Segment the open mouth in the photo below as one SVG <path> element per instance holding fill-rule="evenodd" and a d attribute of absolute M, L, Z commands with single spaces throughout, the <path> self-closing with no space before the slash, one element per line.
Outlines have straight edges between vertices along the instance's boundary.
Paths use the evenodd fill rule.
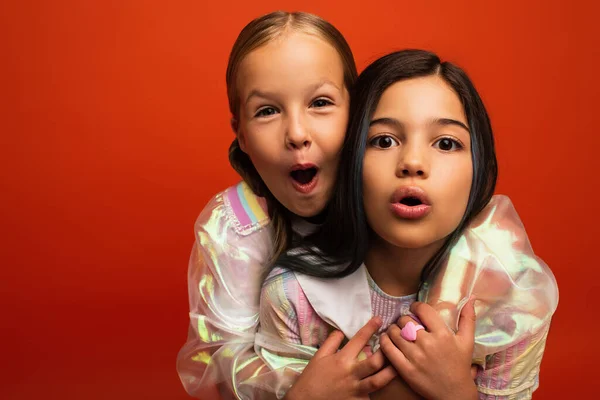
<path fill-rule="evenodd" d="M 310 183 L 315 177 L 318 171 L 316 167 L 310 167 L 305 169 L 297 169 L 290 172 L 290 175 L 294 181 L 301 185 L 305 185 Z"/>
<path fill-rule="evenodd" d="M 393 213 L 402 219 L 407 220 L 419 220 L 427 215 L 431 210 L 431 204 L 424 190 L 416 186 L 405 186 L 397 189 L 392 196 L 390 206 Z"/>
<path fill-rule="evenodd" d="M 402 199 L 401 198 L 400 204 L 402 204 L 411 207 L 422 205 L 423 203 L 419 198 L 410 196 Z"/>
<path fill-rule="evenodd" d="M 295 189 L 301 193 L 306 194 L 310 193 L 316 186 L 318 178 L 319 168 L 312 164 L 306 164 L 304 165 L 298 165 L 292 168 L 290 172 L 290 176 L 292 179 L 292 183 Z"/>

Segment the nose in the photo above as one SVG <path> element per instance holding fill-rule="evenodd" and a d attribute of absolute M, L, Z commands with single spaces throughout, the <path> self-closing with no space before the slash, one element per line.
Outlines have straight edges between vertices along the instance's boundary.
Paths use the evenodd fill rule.
<path fill-rule="evenodd" d="M 290 116 L 288 121 L 288 125 L 286 131 L 286 148 L 293 150 L 297 150 L 305 148 L 307 149 L 311 147 L 312 139 L 309 130 L 302 119 L 298 116 Z"/>
<path fill-rule="evenodd" d="M 400 153 L 399 160 L 397 166 L 396 175 L 399 177 L 415 177 L 426 178 L 429 174 L 429 163 L 427 159 L 426 146 L 415 144 L 411 145 L 405 145 Z"/>

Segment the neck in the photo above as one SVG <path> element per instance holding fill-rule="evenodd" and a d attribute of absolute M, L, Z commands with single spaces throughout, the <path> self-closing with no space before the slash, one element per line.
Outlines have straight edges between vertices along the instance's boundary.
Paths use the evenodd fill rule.
<path fill-rule="evenodd" d="M 369 248 L 366 255 L 365 264 L 369 273 L 373 279 L 382 290 L 389 295 L 394 296 L 403 296 L 413 294 L 417 292 L 421 283 L 421 274 L 426 264 L 437 251 L 442 247 L 444 240 L 437 241 L 425 247 L 419 248 L 403 248 L 395 246 L 378 237 L 370 241 Z"/>

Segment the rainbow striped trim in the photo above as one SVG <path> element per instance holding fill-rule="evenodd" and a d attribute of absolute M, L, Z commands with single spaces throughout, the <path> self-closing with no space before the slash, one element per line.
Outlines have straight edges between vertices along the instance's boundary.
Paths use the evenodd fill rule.
<path fill-rule="evenodd" d="M 227 207 L 231 212 L 232 221 L 238 234 L 247 235 L 264 226 L 269 222 L 265 200 L 255 195 L 250 188 L 244 181 L 227 189 L 224 195 L 224 199 Z"/>

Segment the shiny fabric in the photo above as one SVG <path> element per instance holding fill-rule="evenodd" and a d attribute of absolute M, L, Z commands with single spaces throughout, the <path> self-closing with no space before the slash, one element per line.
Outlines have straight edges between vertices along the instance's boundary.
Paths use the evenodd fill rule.
<path fill-rule="evenodd" d="M 285 342 L 316 347 L 324 342 L 333 328 L 331 320 L 325 321 L 328 316 L 348 313 L 348 309 L 357 310 L 361 315 L 360 304 L 353 296 L 342 296 L 335 286 L 331 292 L 322 290 L 308 294 L 304 289 L 312 289 L 309 282 L 305 281 L 301 284 L 300 275 L 283 268 L 275 268 L 264 285 L 261 294 L 260 321 L 260 334 L 270 334 Z M 478 369 L 475 380 L 480 399 L 501 400 L 518 400 L 529 399 L 539 384 L 539 372 L 549 326 L 545 325 L 539 332 L 502 351 L 487 356 L 484 364 Z M 382 318 L 382 325 L 359 355 L 359 359 L 367 357 L 377 348 L 380 334 L 385 331 L 402 316 L 410 314 L 410 305 L 416 300 L 417 294 L 397 297 L 388 295 L 381 290 L 362 265 L 363 274 L 352 274 L 361 278 L 363 283 L 368 279 L 368 290 L 370 294 L 370 308 L 372 313 L 365 313 L 365 317 L 376 315 Z M 353 326 L 345 324 L 345 320 L 340 319 L 333 324 L 339 324 L 348 338 L 354 335 L 346 333 Z M 315 293 L 321 299 L 326 298 L 331 300 L 342 298 L 340 302 L 313 303 Z M 352 280 L 342 278 L 343 284 Z M 320 314 L 316 311 L 318 306 Z"/>
<path fill-rule="evenodd" d="M 508 399 L 529 398 L 537 386 L 539 368 L 551 319 L 558 302 L 558 290 L 553 274 L 543 261 L 534 254 L 522 224 L 510 200 L 504 196 L 494 196 L 490 203 L 467 228 L 453 247 L 447 260 L 436 276 L 424 284 L 418 299 L 430 303 L 439 311 L 449 327 L 456 331 L 459 313 L 471 294 L 475 296 L 477 321 L 473 362 L 485 369 L 492 368 L 503 372 L 501 382 L 489 382 L 490 386 L 483 386 L 481 394 L 504 396 Z M 294 274 L 313 310 L 327 323 L 343 331 L 349 339 L 373 314 L 370 306 L 366 301 L 369 297 L 365 265 L 347 277 L 331 280 Z M 257 349 L 272 369 L 283 368 L 286 360 L 277 357 L 276 347 L 289 336 L 279 329 L 269 329 L 270 321 L 261 320 L 262 327 L 257 335 Z M 307 315 L 307 308 L 293 296 L 288 297 L 291 292 L 288 288 L 285 299 L 263 294 L 260 315 L 267 315 L 275 302 L 285 309 L 291 301 L 298 315 Z M 315 328 L 298 320 L 297 325 L 282 316 L 270 316 L 272 320 L 279 318 L 290 330 L 310 330 Z M 287 357 L 300 358 L 301 354 L 288 353 Z"/>
<path fill-rule="evenodd" d="M 188 340 L 177 356 L 177 370 L 185 388 L 193 397 L 201 397 L 203 389 L 210 385 L 220 384 L 235 398 L 246 399 L 281 398 L 304 368 L 315 351 L 314 347 L 284 341 L 269 332 L 256 332 L 258 324 L 259 295 L 264 276 L 266 263 L 271 253 L 272 233 L 266 219 L 250 218 L 248 224 L 240 224 L 239 212 L 227 198 L 227 191 L 215 196 L 202 212 L 195 225 L 196 240 L 190 260 L 188 280 L 190 307 L 190 324 Z M 480 301 L 475 305 L 478 318 L 475 355 L 482 365 L 484 355 L 492 355 L 543 328 L 556 308 L 558 294 L 554 278 L 545 264 L 534 255 L 522 225 L 509 200 L 496 195 L 490 204 L 471 225 L 453 248 L 447 263 L 439 274 L 418 295 L 438 308 L 449 325 L 455 329 L 459 311 L 470 294 L 475 294 Z M 357 320 L 361 319 L 356 309 L 348 309 L 349 313 Z M 342 298 L 352 299 L 346 290 Z"/>
<path fill-rule="evenodd" d="M 534 253 L 523 225 L 509 197 L 497 195 L 493 197 L 487 207 L 478 215 L 451 250 L 448 258 L 437 275 L 424 285 L 424 289 L 419 295 L 419 299 L 434 306 L 452 329 L 457 330 L 460 311 L 471 294 L 477 299 L 475 306 L 477 318 L 474 359 L 482 364 L 484 356 L 501 351 L 521 341 L 537 332 L 549 322 L 558 304 L 558 290 L 555 278 L 546 264 Z"/>
<path fill-rule="evenodd" d="M 177 369 L 184 388 L 192 396 L 201 397 L 204 389 L 219 383 L 225 392 L 233 393 L 232 398 L 256 398 L 252 393 L 252 376 L 264 368 L 264 364 L 254 351 L 254 335 L 257 329 L 259 296 L 264 275 L 264 267 L 271 253 L 272 234 L 267 219 L 260 217 L 259 198 L 252 199 L 247 185 L 241 183 L 215 196 L 200 214 L 195 225 L 195 241 L 189 263 L 188 280 L 190 319 L 188 338 L 177 357 Z M 247 379 L 251 386 L 246 385 Z"/>

